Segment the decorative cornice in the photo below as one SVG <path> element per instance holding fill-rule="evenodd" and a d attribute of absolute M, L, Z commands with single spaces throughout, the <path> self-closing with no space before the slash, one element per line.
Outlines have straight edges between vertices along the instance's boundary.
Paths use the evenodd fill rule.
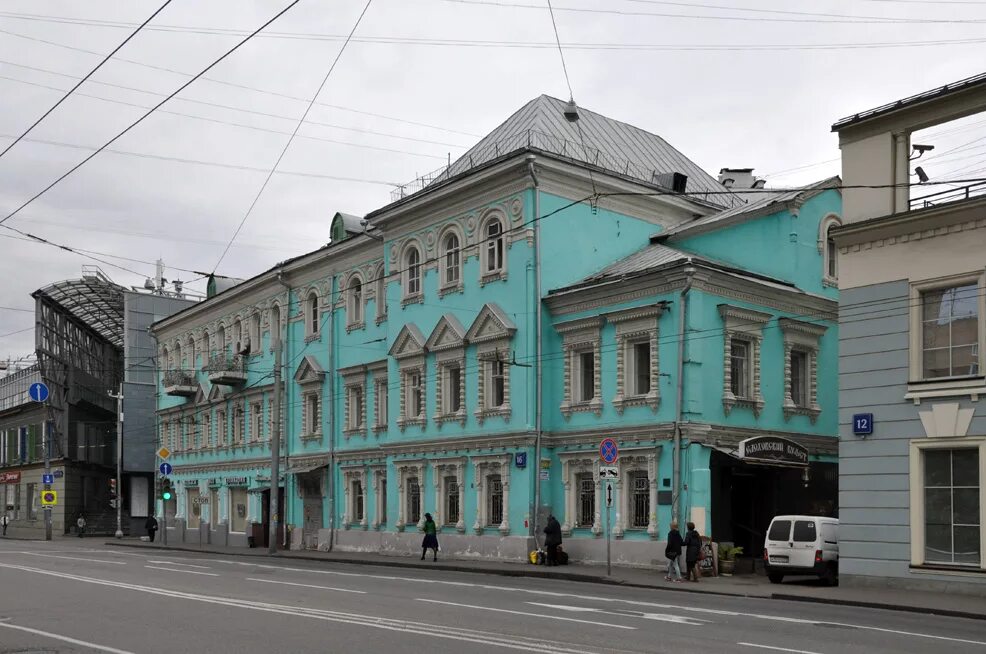
<path fill-rule="evenodd" d="M 773 317 L 769 314 L 749 309 L 723 304 L 718 305 L 718 306 L 719 313 L 723 320 L 737 320 L 752 326 L 766 324 Z"/>

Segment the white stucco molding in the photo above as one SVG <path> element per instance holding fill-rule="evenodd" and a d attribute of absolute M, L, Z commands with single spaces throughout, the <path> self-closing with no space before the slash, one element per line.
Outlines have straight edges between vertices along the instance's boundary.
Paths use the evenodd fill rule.
<path fill-rule="evenodd" d="M 625 408 L 631 406 L 649 406 L 653 412 L 657 411 L 660 402 L 659 381 L 659 353 L 658 340 L 659 330 L 658 321 L 664 310 L 664 304 L 657 304 L 604 314 L 606 320 L 616 328 L 617 353 L 617 392 L 612 402 L 618 413 L 622 415 Z M 650 346 L 649 379 L 649 392 L 642 395 L 629 394 L 626 386 L 628 369 L 635 364 L 632 360 L 628 361 L 628 349 L 640 342 L 648 342 Z"/>
<path fill-rule="evenodd" d="M 752 409 L 756 418 L 760 416 L 764 406 L 764 400 L 761 389 L 761 349 L 764 326 L 773 318 L 770 314 L 721 303 L 717 308 L 724 323 L 724 344 L 723 407 L 727 416 L 735 406 L 744 406 Z M 751 396 L 746 398 L 737 398 L 732 391 L 732 342 L 733 338 L 741 338 L 750 344 L 750 363 L 752 367 Z"/>
<path fill-rule="evenodd" d="M 475 519 L 472 530 L 478 535 L 482 535 L 489 522 L 487 478 L 491 475 L 499 474 L 502 486 L 503 496 L 502 519 L 497 528 L 502 536 L 506 536 L 510 534 L 509 517 L 509 496 L 512 453 L 503 454 L 476 456 L 471 457 L 471 462 L 474 468 L 474 488 L 477 494 L 477 502 Z"/>
<path fill-rule="evenodd" d="M 555 324 L 555 329 L 562 338 L 564 358 L 563 391 L 563 401 L 559 408 L 567 421 L 574 412 L 593 412 L 598 418 L 602 411 L 601 386 L 601 335 L 602 317 L 595 316 Z M 591 352 L 594 358 L 593 395 L 590 401 L 582 401 L 577 397 L 578 385 L 574 377 L 577 371 L 576 357 L 586 352 Z"/>
<path fill-rule="evenodd" d="M 588 473 L 592 475 L 594 492 L 594 514 L 590 532 L 597 538 L 602 534 L 601 518 L 602 490 L 602 485 L 599 478 L 599 457 L 589 450 L 578 452 L 563 452 L 557 453 L 561 462 L 563 474 L 564 516 L 561 527 L 563 534 L 570 535 L 575 527 L 583 528 L 590 525 L 579 524 L 577 519 L 579 510 L 578 503 L 579 490 L 577 482 L 579 474 Z"/>
<path fill-rule="evenodd" d="M 453 458 L 437 459 L 431 461 L 434 490 L 435 492 L 436 522 L 440 528 L 446 525 L 448 518 L 447 514 L 445 496 L 447 491 L 445 484 L 446 477 L 454 477 L 457 485 L 458 505 L 458 516 L 455 525 L 456 532 L 465 533 L 465 468 L 467 461 L 465 457 L 451 457 Z"/>
<path fill-rule="evenodd" d="M 783 409 L 786 420 L 795 415 L 808 415 L 813 425 L 821 411 L 817 396 L 818 378 L 818 364 L 820 348 L 820 339 L 828 327 L 822 325 L 786 318 L 779 318 L 779 324 L 783 335 L 784 345 L 784 398 Z M 795 350 L 803 351 L 807 355 L 808 375 L 808 402 L 806 406 L 799 406 L 794 402 L 792 390 L 791 352 Z"/>

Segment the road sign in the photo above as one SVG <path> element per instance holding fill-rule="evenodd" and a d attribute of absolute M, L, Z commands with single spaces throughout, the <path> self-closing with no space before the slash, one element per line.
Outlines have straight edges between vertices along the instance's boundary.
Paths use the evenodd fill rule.
<path fill-rule="evenodd" d="M 615 441 L 611 438 L 606 438 L 601 441 L 599 450 L 601 460 L 608 465 L 612 465 L 616 463 L 619 457 L 618 447 Z"/>
<path fill-rule="evenodd" d="M 49 390 L 45 383 L 37 382 L 30 385 L 29 390 L 29 395 L 30 399 L 36 402 L 45 402 L 49 396 Z"/>
<path fill-rule="evenodd" d="M 856 435 L 864 436 L 873 434 L 873 414 L 871 413 L 853 414 L 853 433 Z"/>
<path fill-rule="evenodd" d="M 64 471 L 62 470 L 55 470 L 53 474 L 54 478 L 60 478 L 64 476 Z"/>
<path fill-rule="evenodd" d="M 515 466 L 522 469 L 526 468 L 527 462 L 527 452 L 515 452 Z"/>
<path fill-rule="evenodd" d="M 42 477 L 42 483 L 45 484 L 50 484 L 54 483 L 54 475 L 52 474 L 43 474 Z"/>
<path fill-rule="evenodd" d="M 169 459 L 171 452 L 167 447 L 161 447 L 157 452 L 157 456 L 163 459 Z"/>
<path fill-rule="evenodd" d="M 57 505 L 57 492 L 52 490 L 45 490 L 41 492 L 41 503 L 43 507 L 52 506 Z"/>
<path fill-rule="evenodd" d="M 159 467 L 160 473 L 163 475 L 170 475 L 173 471 L 173 466 L 166 462 L 162 462 Z"/>
<path fill-rule="evenodd" d="M 606 488 L 606 507 L 612 507 L 613 503 L 613 488 L 611 483 L 607 483 Z"/>
<path fill-rule="evenodd" d="M 599 471 L 599 478 L 602 480 L 619 480 L 619 468 L 616 466 L 600 466 Z"/>

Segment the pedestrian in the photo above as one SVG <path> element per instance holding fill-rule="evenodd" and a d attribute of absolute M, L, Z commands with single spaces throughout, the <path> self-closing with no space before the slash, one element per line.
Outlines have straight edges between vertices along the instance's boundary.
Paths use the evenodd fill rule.
<path fill-rule="evenodd" d="M 699 576 L 698 563 L 702 546 L 702 539 L 696 530 L 694 522 L 687 522 L 687 531 L 683 541 L 683 545 L 686 549 L 686 559 L 687 571 L 686 575 L 689 581 L 699 582 Z"/>
<path fill-rule="evenodd" d="M 667 539 L 667 545 L 665 553 L 668 563 L 667 575 L 665 581 L 682 582 L 682 577 L 679 563 L 679 559 L 682 551 L 683 540 L 678 528 L 678 523 L 674 521 L 670 524 L 670 529 Z"/>
<path fill-rule="evenodd" d="M 555 566 L 559 564 L 558 555 L 558 550 L 562 543 L 561 527 L 554 515 L 549 514 L 546 525 L 543 530 L 545 535 L 545 545 L 547 552 L 546 565 L 551 566 Z"/>
<path fill-rule="evenodd" d="M 77 534 L 79 538 L 82 538 L 84 533 L 87 522 L 83 514 L 81 512 L 78 517 L 76 522 L 77 528 Z"/>
<path fill-rule="evenodd" d="M 9 516 L 5 513 L 0 518 L 0 526 L 2 526 L 2 534 L 5 538 L 6 534 L 9 520 Z"/>
<path fill-rule="evenodd" d="M 145 528 L 150 542 L 154 542 L 156 532 L 158 528 L 158 522 L 155 517 L 152 515 L 147 518 L 145 522 Z"/>
<path fill-rule="evenodd" d="M 430 513 L 426 513 L 424 525 L 424 538 L 422 544 L 422 553 L 421 560 L 424 560 L 427 550 L 431 548 L 434 552 L 433 561 L 437 561 L 437 554 L 439 549 L 439 545 L 437 537 L 437 526 Z"/>

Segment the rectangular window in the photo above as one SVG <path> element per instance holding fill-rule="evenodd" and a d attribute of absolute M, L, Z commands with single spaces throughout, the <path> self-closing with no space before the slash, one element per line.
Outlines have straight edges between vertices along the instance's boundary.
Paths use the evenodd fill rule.
<path fill-rule="evenodd" d="M 578 507 L 577 522 L 576 527 L 590 527 L 594 524 L 595 518 L 595 481 L 591 473 L 580 473 L 577 477 Z"/>
<path fill-rule="evenodd" d="M 456 414 L 461 408 L 460 394 L 461 392 L 461 369 L 460 364 L 456 362 L 443 365 L 443 385 L 442 412 L 445 414 Z"/>
<path fill-rule="evenodd" d="M 490 362 L 490 385 L 489 408 L 497 408 L 506 405 L 506 381 L 505 377 L 506 369 L 506 363 L 498 358 Z"/>
<path fill-rule="evenodd" d="M 364 517 L 364 505 L 363 486 L 361 481 L 357 479 L 352 481 L 351 486 L 351 491 L 353 508 L 352 523 L 361 523 Z"/>
<path fill-rule="evenodd" d="M 19 484 L 14 486 L 14 519 L 17 520 L 21 519 L 21 488 Z"/>
<path fill-rule="evenodd" d="M 924 379 L 979 375 L 978 349 L 979 339 L 979 292 L 977 283 L 967 283 L 957 286 L 921 291 L 922 367 Z"/>
<path fill-rule="evenodd" d="M 376 425 L 384 427 L 388 424 L 387 398 L 388 392 L 387 383 L 385 380 L 376 382 L 375 391 L 376 417 Z"/>
<path fill-rule="evenodd" d="M 633 344 L 633 375 L 632 382 L 629 386 L 633 395 L 646 395 L 651 391 L 650 384 L 651 350 L 650 342 L 646 341 Z"/>
<path fill-rule="evenodd" d="M 499 526 L 503 520 L 503 487 L 500 475 L 492 475 L 487 478 L 487 525 L 494 527 Z"/>
<path fill-rule="evenodd" d="M 310 434 L 318 433 L 320 425 L 319 399 L 316 394 L 310 394 L 307 399 L 307 432 Z"/>
<path fill-rule="evenodd" d="M 420 487 L 417 476 L 407 479 L 407 512 L 409 524 L 415 524 L 419 522 L 421 518 L 420 507 Z"/>
<path fill-rule="evenodd" d="M 245 532 L 247 523 L 247 489 L 244 487 L 234 487 L 229 489 L 230 514 L 229 518 L 230 532 Z"/>
<path fill-rule="evenodd" d="M 212 431 L 211 426 L 211 417 L 208 413 L 204 413 L 201 418 L 201 428 L 202 436 L 201 445 L 203 448 L 207 448 L 211 446 Z"/>
<path fill-rule="evenodd" d="M 795 542 L 814 542 L 817 537 L 817 531 L 815 522 L 811 520 L 796 520 L 794 524 L 792 539 Z"/>
<path fill-rule="evenodd" d="M 791 522 L 788 520 L 776 520 L 771 525 L 768 534 L 768 540 L 775 541 L 788 541 L 791 534 Z"/>
<path fill-rule="evenodd" d="M 38 516 L 38 500 L 37 485 L 34 483 L 28 483 L 26 486 L 27 492 L 27 503 L 29 508 L 28 515 L 28 520 L 37 520 Z"/>
<path fill-rule="evenodd" d="M 378 517 L 379 523 L 382 525 L 386 525 L 387 521 L 387 506 L 388 502 L 387 497 L 387 481 L 385 476 L 381 475 L 378 482 L 379 486 L 379 491 L 381 499 L 379 506 L 380 506 L 380 513 Z"/>
<path fill-rule="evenodd" d="M 244 412 L 242 407 L 236 407 L 234 410 L 233 435 L 233 445 L 242 445 L 243 441 Z"/>
<path fill-rule="evenodd" d="M 349 397 L 349 423 L 348 428 L 352 430 L 362 429 L 364 422 L 363 393 L 363 386 L 353 386 L 348 389 Z"/>
<path fill-rule="evenodd" d="M 444 522 L 446 526 L 454 526 L 458 523 L 460 514 L 459 493 L 459 485 L 456 477 L 445 477 L 445 518 Z"/>
<path fill-rule="evenodd" d="M 925 563 L 942 563 L 979 566 L 981 560 L 980 537 L 980 502 L 979 449 L 937 449 L 924 451 Z"/>
<path fill-rule="evenodd" d="M 263 408 L 261 403 L 255 403 L 250 406 L 252 427 L 250 436 L 252 442 L 258 442 L 262 440 L 264 420 L 263 419 Z"/>
<path fill-rule="evenodd" d="M 417 372 L 407 372 L 408 390 L 407 388 L 408 396 L 407 401 L 408 417 L 415 418 L 423 416 L 423 402 L 421 382 L 421 375 Z"/>
<path fill-rule="evenodd" d="M 227 428 L 226 410 L 219 410 L 217 413 L 216 436 L 216 447 L 226 447 Z"/>
<path fill-rule="evenodd" d="M 751 348 L 749 342 L 741 339 L 732 339 L 730 347 L 731 351 L 731 392 L 735 398 L 751 398 L 751 371 L 750 358 Z"/>
<path fill-rule="evenodd" d="M 809 356 L 807 352 L 800 350 L 792 350 L 790 354 L 791 382 L 791 400 L 796 406 L 805 407 L 809 405 L 808 393 L 809 385 Z"/>
<path fill-rule="evenodd" d="M 631 473 L 629 481 L 630 494 L 630 526 L 633 528 L 645 528 L 649 525 L 650 510 L 650 492 L 648 474 L 644 471 L 640 471 Z"/>
<path fill-rule="evenodd" d="M 595 378 L 595 357 L 594 352 L 582 352 L 578 354 L 578 362 L 579 388 L 578 401 L 583 402 L 588 402 L 593 400 L 595 396 L 594 382 Z"/>

